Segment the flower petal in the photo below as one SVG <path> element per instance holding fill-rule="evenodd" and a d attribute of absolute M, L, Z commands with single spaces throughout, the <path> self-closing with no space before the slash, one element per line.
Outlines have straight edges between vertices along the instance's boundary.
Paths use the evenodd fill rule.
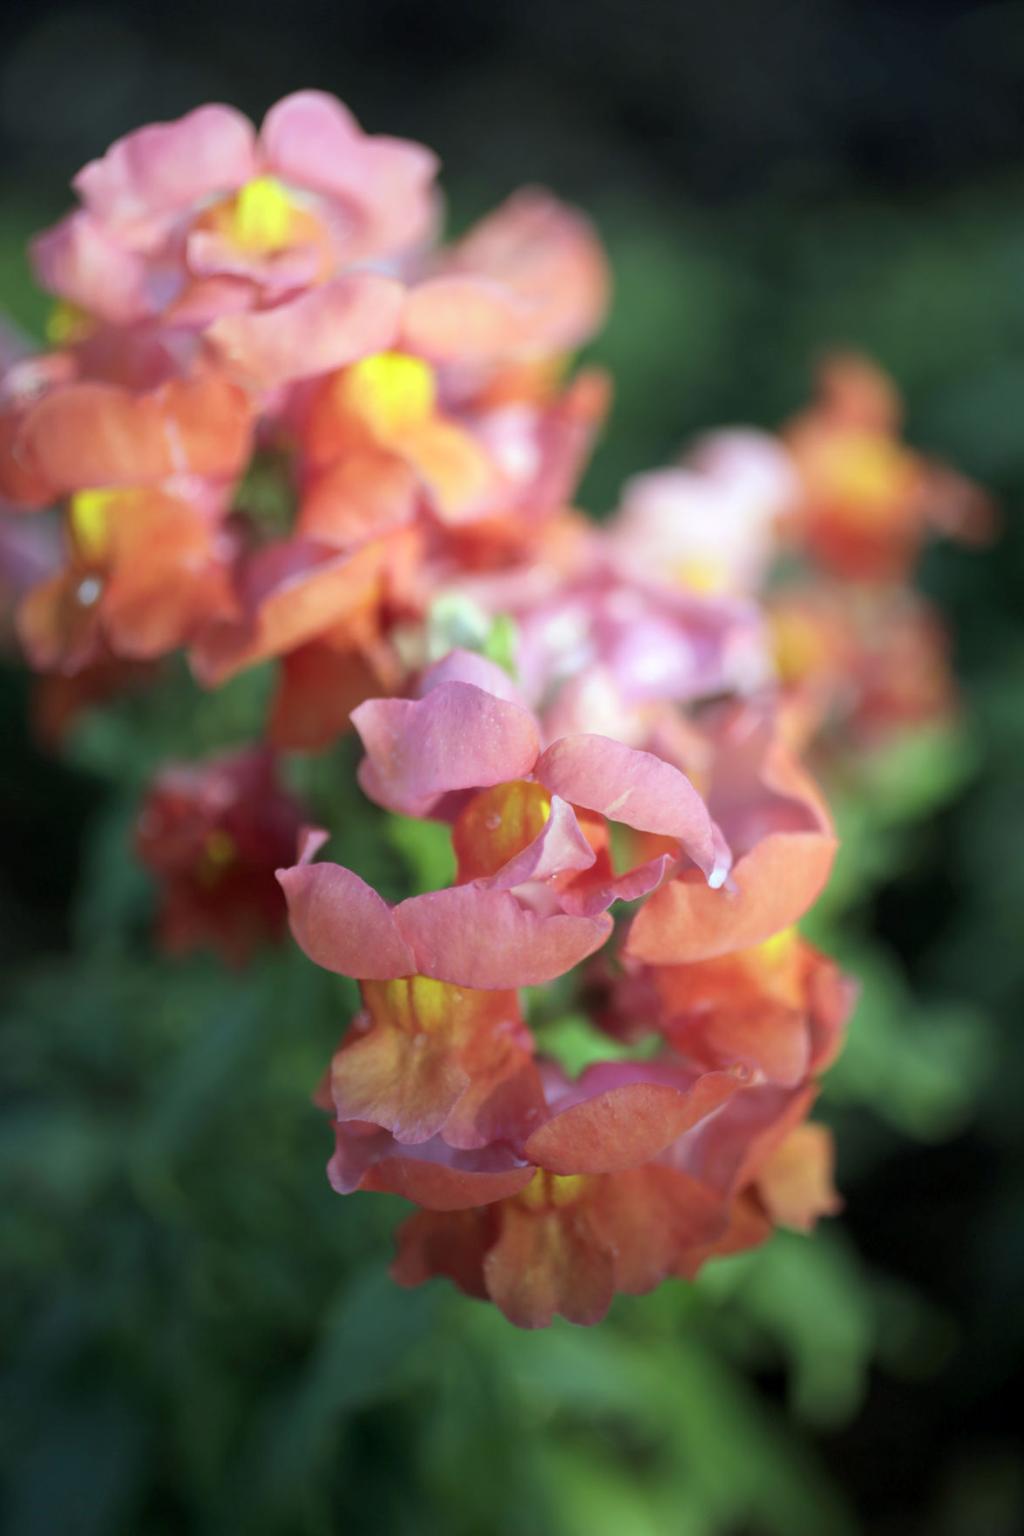
<path fill-rule="evenodd" d="M 333 863 L 303 864 L 277 871 L 277 877 L 285 893 L 293 937 L 311 960 L 329 970 L 362 979 L 383 980 L 414 974 L 417 970 L 415 959 L 397 924 L 391 909 L 375 891 L 348 869 Z"/>
<path fill-rule="evenodd" d="M 443 794 L 455 790 L 486 787 L 523 776 L 531 771 L 540 747 L 536 724 L 528 710 L 468 683 L 450 682 L 437 685 L 420 700 L 389 699 L 368 701 L 353 711 L 352 720 L 367 750 L 368 773 L 361 778 L 365 791 L 385 807 L 405 814 L 424 815 Z"/>
<path fill-rule="evenodd" d="M 724 881 L 728 868 L 723 847 L 704 801 L 681 771 L 650 753 L 636 750 L 608 737 L 581 734 L 556 741 L 543 753 L 534 770 L 539 781 L 572 803 L 642 831 L 677 838 L 715 888 Z"/>
<path fill-rule="evenodd" d="M 486 890 L 473 883 L 410 898 L 395 909 L 395 918 L 404 940 L 416 958 L 415 971 L 463 986 L 490 989 L 540 985 L 566 973 L 601 946 L 611 933 L 612 923 L 607 916 L 589 918 L 558 914 L 544 918 L 523 907 L 511 892 Z"/>
<path fill-rule="evenodd" d="M 585 1226 L 570 1212 L 553 1209 L 536 1214 L 513 1203 L 502 1210 L 501 1234 L 483 1262 L 484 1275 L 488 1293 L 508 1319 L 521 1328 L 548 1327 L 557 1313 L 576 1323 L 590 1325 L 599 1322 L 606 1314 L 614 1293 L 614 1267 L 611 1255 L 592 1240 Z"/>
<path fill-rule="evenodd" d="M 201 198 L 238 187 L 255 175 L 254 131 L 249 121 L 229 106 L 205 105 L 174 121 L 149 125 L 117 140 L 100 159 L 90 162 L 74 179 L 74 188 L 91 213 L 128 235 L 145 231 L 151 219 L 161 219 Z"/>
<path fill-rule="evenodd" d="M 369 272 L 346 275 L 270 309 L 222 316 L 210 326 L 206 336 L 224 364 L 256 386 L 270 388 L 328 372 L 389 347 L 394 340 L 403 298 L 403 286 L 393 279 Z"/>
<path fill-rule="evenodd" d="M 548 1171 L 562 1175 L 610 1173 L 638 1166 L 654 1158 L 692 1126 L 723 1104 L 741 1085 L 741 1077 L 729 1072 L 694 1074 L 654 1066 L 605 1063 L 586 1070 L 561 1099 L 555 1101 L 551 1118 L 530 1135 L 523 1148 L 526 1158 Z"/>
<path fill-rule="evenodd" d="M 400 1146 L 386 1130 L 354 1136 L 346 1126 L 335 1126 L 336 1149 L 327 1169 L 333 1189 L 344 1195 L 358 1189 L 398 1194 L 431 1211 L 459 1211 L 481 1206 L 512 1196 L 529 1184 L 535 1170 L 517 1159 L 508 1148 L 486 1147 L 471 1152 L 455 1150 L 438 1137 L 415 1146 Z"/>
<path fill-rule="evenodd" d="M 833 1185 L 834 1147 L 831 1132 L 824 1125 L 808 1122 L 793 1128 L 758 1171 L 757 1189 L 774 1222 L 803 1231 L 810 1231 L 820 1216 L 838 1214 L 843 1204 Z"/>
<path fill-rule="evenodd" d="M 527 307 L 511 292 L 496 282 L 471 276 L 452 275 L 427 279 L 409 292 L 401 321 L 401 348 L 425 357 L 435 363 L 482 363 L 522 351 L 523 323 Z"/>
<path fill-rule="evenodd" d="M 113 385 L 85 382 L 54 390 L 29 409 L 22 422 L 15 450 L 22 461 L 33 465 L 55 498 L 82 489 L 146 484 L 174 476 L 190 474 L 218 479 L 231 477 L 240 470 L 250 445 L 250 409 L 242 391 L 220 376 L 209 374 L 189 380 L 174 381 L 141 395 Z"/>

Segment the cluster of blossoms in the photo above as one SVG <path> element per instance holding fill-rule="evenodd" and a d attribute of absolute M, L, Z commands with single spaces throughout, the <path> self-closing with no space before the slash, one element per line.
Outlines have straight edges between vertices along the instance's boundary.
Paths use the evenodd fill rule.
<path fill-rule="evenodd" d="M 898 444 L 892 389 L 856 359 L 829 365 L 819 401 L 780 437 L 735 430 L 705 440 L 684 464 L 631 481 L 616 516 L 599 529 L 570 506 L 608 400 L 604 375 L 569 364 L 602 321 L 609 288 L 604 254 L 587 220 L 540 190 L 519 193 L 453 245 L 439 246 L 434 156 L 417 144 L 366 135 L 334 99 L 309 91 L 279 102 L 259 130 L 219 105 L 128 135 L 75 178 L 81 206 L 33 244 L 35 272 L 56 301 L 46 354 L 8 345 L 0 391 L 0 568 L 22 651 L 40 677 L 38 724 L 52 740 L 87 706 L 157 676 L 162 659 L 180 650 L 206 689 L 262 663 L 277 669 L 264 742 L 159 775 L 138 815 L 138 851 L 162 888 L 161 941 L 176 952 L 207 943 L 238 964 L 285 927 L 315 964 L 357 980 L 363 998 L 316 1097 L 334 1127 L 333 1187 L 400 1193 L 419 1208 L 401 1229 L 395 1277 L 407 1285 L 441 1273 L 525 1326 L 600 1319 L 615 1292 L 638 1292 L 836 1209 L 828 1132 L 807 1120 L 819 1076 L 840 1048 L 853 988 L 794 928 L 826 884 L 836 846 L 827 807 L 795 755 L 840 720 L 858 730 L 943 709 L 948 695 L 931 625 L 902 581 L 928 523 L 978 522 L 975 495 Z M 348 867 L 315 859 L 328 834 L 311 828 L 282 776 L 282 755 L 326 749 L 353 726 L 362 743 L 361 790 L 383 810 L 450 828 L 454 884 L 390 905 Z M 543 999 L 556 981 L 588 1023 L 596 1059 L 574 1078 L 544 1044 Z M 801 582 L 766 589 L 780 547 L 803 551 Z"/>

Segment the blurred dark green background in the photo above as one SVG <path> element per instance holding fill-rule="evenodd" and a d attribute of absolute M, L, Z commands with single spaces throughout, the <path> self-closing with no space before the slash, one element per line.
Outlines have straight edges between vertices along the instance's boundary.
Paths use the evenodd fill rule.
<path fill-rule="evenodd" d="M 1013 1434 L 1024 1286 L 1024 1036 L 1024 527 L 1024 4 L 922 0 L 724 0 L 712 7 L 640 0 L 460 3 L 69 4 L 8 2 L 0 26 L 0 286 L 10 314 L 37 330 L 46 306 L 30 290 L 21 252 L 26 233 L 64 210 L 69 175 L 122 131 L 214 98 L 258 115 L 283 92 L 310 84 L 337 91 L 371 129 L 417 136 L 439 149 L 457 226 L 526 181 L 543 181 L 593 211 L 618 274 L 615 313 L 594 353 L 616 371 L 618 404 L 586 487 L 595 510 L 610 507 L 622 475 L 666 460 L 694 431 L 739 420 L 774 425 L 806 398 L 814 355 L 835 342 L 866 348 L 892 370 L 908 396 L 911 439 L 992 486 L 1004 507 L 1001 542 L 982 554 L 936 547 L 920 579 L 948 613 L 966 705 L 960 730 L 901 747 L 849 779 L 838 799 L 847 842 L 835 888 L 814 932 L 865 979 L 865 998 L 821 1111 L 837 1127 L 846 1215 L 811 1242 L 782 1235 L 763 1253 L 618 1307 L 603 1328 L 525 1336 L 441 1286 L 399 1293 L 384 1278 L 397 1201 L 332 1197 L 321 1174 L 328 1139 L 307 1098 L 352 1005 L 344 987 L 285 951 L 239 977 L 206 960 L 173 967 L 150 952 L 151 891 L 130 860 L 128 835 L 140 783 L 159 760 L 242 740 L 259 719 L 263 677 L 201 699 L 183 677 L 86 725 L 60 764 L 37 753 L 26 730 L 26 682 L 12 661 L 4 669 L 0 788 L 3 1063 L 0 1192 L 4 1385 L 0 1527 L 14 1536 L 262 1536 L 755 1536 L 889 1536 L 1014 1536 L 1024 1528 L 1024 1475 Z M 393 889 L 430 878 L 429 850 L 370 821 L 351 790 L 345 750 L 301 772 L 348 857 Z"/>

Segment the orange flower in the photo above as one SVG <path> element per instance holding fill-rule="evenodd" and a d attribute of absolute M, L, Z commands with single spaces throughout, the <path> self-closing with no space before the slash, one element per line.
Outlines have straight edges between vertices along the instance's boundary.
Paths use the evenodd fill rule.
<path fill-rule="evenodd" d="M 68 560 L 63 569 L 31 589 L 22 601 L 18 616 L 18 631 L 31 664 L 41 670 L 76 672 L 110 654 L 132 660 L 152 660 L 188 642 L 212 613 L 233 611 L 230 572 L 231 545 L 214 514 L 201 504 L 153 486 L 81 491 L 71 497 L 67 512 Z"/>
<path fill-rule="evenodd" d="M 899 441 L 901 407 L 894 385 L 882 372 L 862 357 L 839 355 L 827 360 L 820 371 L 818 399 L 789 425 L 784 434 L 803 482 L 804 497 L 796 516 L 795 534 L 814 560 L 843 578 L 867 581 L 901 580 L 910 572 L 931 526 L 972 538 L 985 537 L 993 518 L 986 499 L 967 481 L 924 459 Z"/>

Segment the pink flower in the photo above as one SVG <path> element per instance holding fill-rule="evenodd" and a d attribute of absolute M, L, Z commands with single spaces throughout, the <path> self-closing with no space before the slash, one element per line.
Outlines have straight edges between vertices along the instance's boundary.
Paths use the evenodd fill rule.
<path fill-rule="evenodd" d="M 683 773 L 666 761 L 607 737 L 586 734 L 561 738 L 542 752 L 538 724 L 500 669 L 467 653 L 454 652 L 423 676 L 420 699 L 370 700 L 353 713 L 353 720 L 368 752 L 359 777 L 366 793 L 388 808 L 410 815 L 467 815 L 466 791 L 485 791 L 532 779 L 543 825 L 556 798 L 580 810 L 677 843 L 676 858 L 694 864 L 714 887 L 723 883 L 729 864 L 728 852 L 700 796 Z M 493 805 L 475 830 L 493 877 L 506 859 L 528 847 L 511 847 L 498 805 Z M 665 854 L 657 878 L 673 860 Z"/>
<path fill-rule="evenodd" d="M 793 464 L 780 443 L 766 434 L 736 430 L 714 434 L 699 443 L 683 465 L 637 476 L 625 485 L 622 506 L 608 532 L 624 570 L 709 596 L 744 596 L 758 591 L 774 553 L 777 523 L 799 496 L 799 484 Z"/>
<path fill-rule="evenodd" d="M 58 297 L 101 322 L 121 326 L 159 318 L 166 324 L 206 330 L 212 345 L 238 370 L 266 384 L 315 373 L 387 346 L 394 338 L 403 302 L 402 285 L 368 267 L 388 267 L 431 233 L 436 158 L 418 144 L 364 134 L 342 103 L 318 91 L 304 91 L 285 98 L 268 113 L 258 136 L 247 120 L 228 106 L 205 106 L 172 123 L 151 125 L 122 138 L 74 179 L 82 207 L 34 242 L 34 260 L 39 281 Z"/>

